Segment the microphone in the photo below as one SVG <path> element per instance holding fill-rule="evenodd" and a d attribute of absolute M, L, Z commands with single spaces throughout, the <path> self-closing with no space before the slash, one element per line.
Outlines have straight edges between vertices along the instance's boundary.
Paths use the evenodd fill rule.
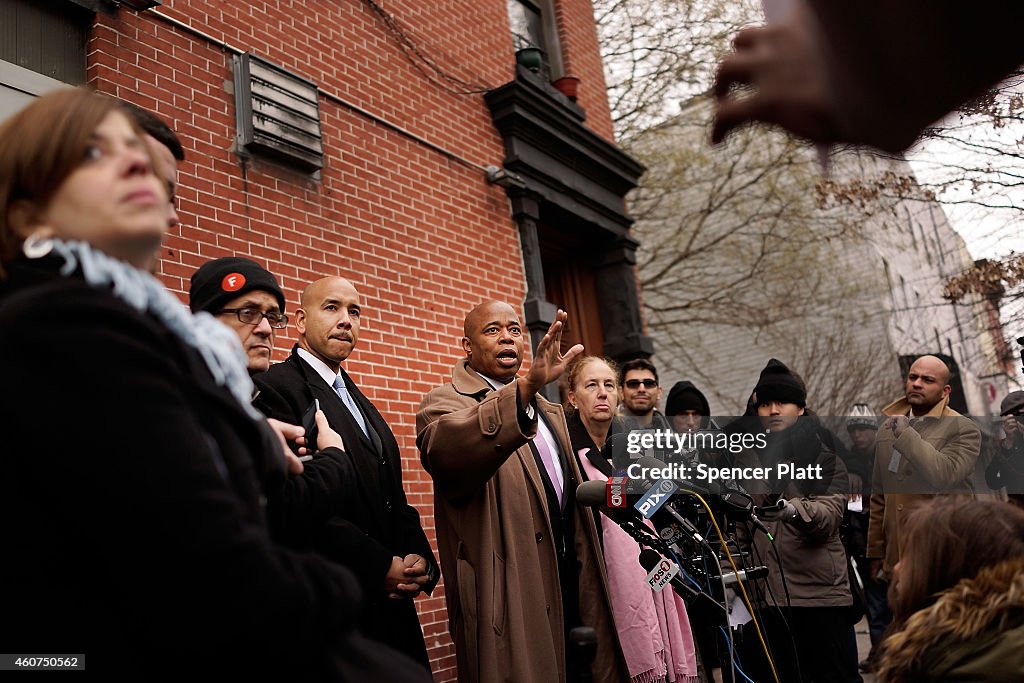
<path fill-rule="evenodd" d="M 606 494 L 607 482 L 598 480 L 590 480 L 581 483 L 577 488 L 576 495 L 577 502 L 589 507 L 606 507 L 607 503 Z M 626 508 L 608 508 L 612 511 L 621 511 Z M 624 494 L 629 496 L 634 494 Z"/>
<path fill-rule="evenodd" d="M 647 519 L 633 504 L 646 497 L 646 492 L 642 494 L 626 491 L 621 494 L 627 505 L 620 507 L 609 507 L 606 492 L 610 481 L 591 480 L 582 483 L 578 486 L 576 494 L 577 501 L 588 507 L 597 507 L 608 516 L 614 518 L 619 517 L 642 523 Z M 670 512 L 666 512 L 665 516 L 670 517 L 677 523 L 692 528 L 693 533 L 697 533 L 696 529 L 686 520 L 673 510 Z M 666 507 L 662 507 L 652 515 L 651 520 L 660 517 L 664 518 L 661 514 Z"/>
<path fill-rule="evenodd" d="M 595 629 L 585 626 L 572 628 L 569 634 L 569 645 L 579 669 L 576 683 L 592 683 L 592 665 L 596 656 L 597 644 L 597 637 Z"/>
<path fill-rule="evenodd" d="M 632 504 L 641 499 L 647 494 L 623 493 L 627 506 L 620 508 L 607 508 L 607 482 L 594 480 L 581 483 L 577 489 L 577 499 L 580 503 L 589 507 L 599 507 L 602 512 L 621 525 L 624 522 L 643 524 L 645 518 Z M 677 545 L 678 541 L 687 536 L 699 544 L 706 545 L 705 539 L 692 523 L 668 505 L 664 505 L 649 517 L 660 537 L 679 555 L 685 554 Z"/>
<path fill-rule="evenodd" d="M 625 523 L 642 526 L 649 531 L 645 524 L 647 520 L 633 505 L 627 504 L 642 499 L 643 495 L 635 493 L 622 493 L 627 505 L 623 507 L 608 507 L 606 493 L 609 482 L 592 480 L 584 482 L 577 487 L 576 497 L 578 502 L 589 507 L 596 507 L 621 526 Z M 650 520 L 658 532 L 660 538 L 670 545 L 674 545 L 684 534 L 679 529 L 683 529 L 699 543 L 704 541 L 696 529 L 687 519 L 680 517 L 674 510 L 668 511 L 666 505 L 653 514 Z M 673 548 L 677 553 L 681 553 L 679 549 Z"/>
<path fill-rule="evenodd" d="M 743 521 L 751 518 L 753 514 L 753 500 L 739 484 L 732 481 L 724 482 L 724 490 L 718 486 L 706 487 L 689 480 L 683 481 L 673 480 L 674 484 L 684 493 L 688 491 L 697 493 L 704 497 L 712 508 L 717 509 L 731 519 Z M 649 470 L 669 467 L 663 461 L 645 455 L 636 461 L 640 466 Z"/>
<path fill-rule="evenodd" d="M 708 487 L 691 480 L 683 480 L 669 479 L 679 488 L 685 491 L 694 492 L 706 497 L 717 495 L 717 492 Z M 668 471 L 671 469 L 669 465 L 660 459 L 650 456 L 642 456 L 634 462 L 641 467 L 649 471 L 655 470 Z M 650 479 L 644 478 L 644 482 L 650 482 Z M 651 483 L 648 483 L 646 488 L 650 488 Z"/>
<path fill-rule="evenodd" d="M 678 589 L 684 597 L 690 598 L 698 591 L 684 583 L 680 577 L 680 569 L 676 563 L 663 557 L 653 550 L 645 548 L 640 551 L 639 562 L 649 573 L 647 580 L 652 589 L 657 592 L 661 591 L 665 585 L 671 582 L 676 585 L 674 581 L 679 581 Z"/>
<path fill-rule="evenodd" d="M 773 536 L 757 516 L 751 496 L 737 483 L 733 481 L 724 482 L 725 490 L 714 491 L 688 481 L 684 482 L 673 481 L 679 488 L 681 493 L 685 493 L 689 490 L 694 491 L 705 497 L 711 507 L 726 515 L 731 521 L 748 521 L 758 530 L 764 533 L 770 540 L 774 540 Z M 645 456 L 638 459 L 637 463 L 650 470 L 668 467 L 664 462 L 652 457 Z M 703 538 L 693 529 L 692 537 L 699 542 L 703 542 Z M 661 509 L 669 509 L 671 513 L 676 513 L 671 501 Z M 656 525 L 661 536 L 661 529 L 656 521 Z"/>
<path fill-rule="evenodd" d="M 578 502 L 589 507 L 596 507 L 623 528 L 630 527 L 636 528 L 646 521 L 633 505 L 622 508 L 607 508 L 607 482 L 594 480 L 584 482 L 577 487 L 576 498 Z M 693 600 L 701 606 L 705 613 L 709 610 L 724 617 L 727 609 L 706 593 L 695 589 L 683 580 L 677 569 L 669 580 L 678 594 L 688 601 Z M 641 548 L 640 563 L 648 572 L 653 572 L 660 563 L 669 561 L 650 548 Z M 667 526 L 677 524 L 676 518 L 684 523 L 683 527 L 692 530 L 691 537 L 699 543 L 707 544 L 690 522 L 672 510 L 674 516 Z M 683 555 L 676 544 L 677 539 L 669 540 L 659 530 L 659 537 L 679 556 Z M 657 529 L 660 521 L 664 526 L 664 518 L 661 513 L 669 506 L 665 506 L 652 517 L 651 521 Z M 635 493 L 625 493 L 626 499 L 639 500 L 642 496 Z M 677 567 L 674 562 L 669 567 Z"/>
<path fill-rule="evenodd" d="M 597 480 L 590 480 L 582 483 L 577 487 L 576 494 L 577 502 L 588 507 L 597 508 L 608 517 L 629 532 L 631 528 L 649 533 L 649 529 L 644 525 L 645 519 L 631 504 L 624 507 L 608 507 L 606 492 L 609 482 Z M 637 498 L 636 494 L 622 494 L 626 499 L 630 497 Z"/>
<path fill-rule="evenodd" d="M 648 571 L 648 581 L 653 590 L 660 590 L 654 586 L 663 581 L 669 582 L 677 593 L 687 602 L 696 601 L 700 604 L 702 609 L 706 610 L 711 607 L 723 617 L 727 612 L 725 606 L 719 603 L 706 593 L 696 589 L 685 582 L 676 564 L 664 558 L 652 549 L 642 549 L 639 560 L 642 567 Z M 672 572 L 673 567 L 676 571 Z"/>
<path fill-rule="evenodd" d="M 737 572 L 727 572 L 717 577 L 710 577 L 714 580 L 723 582 L 726 587 L 733 585 L 740 582 L 745 582 L 749 580 L 761 579 L 768 576 L 769 570 L 767 566 L 757 566 L 746 569 L 742 569 Z"/>

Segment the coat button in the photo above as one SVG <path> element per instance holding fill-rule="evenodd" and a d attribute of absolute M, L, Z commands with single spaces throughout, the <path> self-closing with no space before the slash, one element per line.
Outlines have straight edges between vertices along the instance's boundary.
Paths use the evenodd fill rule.
<path fill-rule="evenodd" d="M 537 543 L 541 543 L 543 539 L 543 535 L 541 532 L 537 532 L 535 536 L 536 541 Z"/>
<path fill-rule="evenodd" d="M 904 509 L 904 505 L 902 504 L 897 504 L 897 506 L 896 506 L 898 511 L 902 511 Z"/>

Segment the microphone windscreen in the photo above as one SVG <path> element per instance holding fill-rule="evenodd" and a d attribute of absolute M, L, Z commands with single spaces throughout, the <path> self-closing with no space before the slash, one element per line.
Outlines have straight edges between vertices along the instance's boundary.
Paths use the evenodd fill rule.
<path fill-rule="evenodd" d="M 653 570 L 656 565 L 663 559 L 659 553 L 649 548 L 643 548 L 638 559 L 642 567 L 648 571 Z"/>
<path fill-rule="evenodd" d="M 602 506 L 606 504 L 606 482 L 602 481 L 593 480 L 581 483 L 577 488 L 576 497 L 578 502 L 589 507 Z"/>

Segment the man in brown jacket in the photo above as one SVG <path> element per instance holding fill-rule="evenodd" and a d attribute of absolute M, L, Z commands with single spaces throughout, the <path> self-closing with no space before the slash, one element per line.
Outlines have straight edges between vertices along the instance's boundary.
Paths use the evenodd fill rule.
<path fill-rule="evenodd" d="M 888 581 L 899 558 L 900 535 L 908 514 L 939 493 L 973 495 L 972 478 L 980 451 L 981 441 L 980 431 L 974 422 L 949 408 L 949 369 L 939 357 L 923 355 L 912 364 L 906 380 L 904 397 L 883 408 L 882 413 L 890 417 L 877 432 L 867 551 L 873 577 L 881 574 Z"/>
<path fill-rule="evenodd" d="M 437 534 L 451 633 L 456 646 L 459 683 L 511 681 L 518 683 L 562 683 L 575 680 L 572 652 L 567 652 L 566 635 L 574 626 L 592 626 L 597 632 L 597 654 L 592 668 L 594 681 L 628 681 L 611 613 L 606 578 L 592 515 L 575 505 L 575 488 L 580 480 L 560 406 L 545 401 L 537 392 L 560 376 L 568 363 L 584 350 L 578 344 L 562 356 L 559 343 L 567 315 L 561 310 L 537 348 L 528 374 L 516 377 L 523 359 L 525 336 L 514 309 L 506 303 L 488 302 L 475 307 L 466 317 L 462 345 L 467 357 L 456 362 L 451 382 L 426 394 L 416 420 L 422 465 L 433 476 Z"/>

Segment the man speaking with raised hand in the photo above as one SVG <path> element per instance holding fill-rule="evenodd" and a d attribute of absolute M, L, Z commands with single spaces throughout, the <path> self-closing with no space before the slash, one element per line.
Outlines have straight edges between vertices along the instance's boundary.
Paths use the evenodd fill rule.
<path fill-rule="evenodd" d="M 574 680 L 580 666 L 567 649 L 567 633 L 581 624 L 596 629 L 597 649 L 592 680 L 611 683 L 628 679 L 611 615 L 607 581 L 592 515 L 576 507 L 575 490 L 581 479 L 572 452 L 561 407 L 543 400 L 538 391 L 561 375 L 567 365 L 584 350 L 580 344 L 559 353 L 566 314 L 561 310 L 537 348 L 528 374 L 517 377 L 524 356 L 525 334 L 511 305 L 491 300 L 475 307 L 465 318 L 462 347 L 466 357 L 456 362 L 451 381 L 425 395 L 417 417 L 418 444 L 423 465 L 433 478 L 438 543 L 452 637 L 456 647 L 459 682 L 466 683 L 513 680 L 519 683 L 562 683 Z"/>

